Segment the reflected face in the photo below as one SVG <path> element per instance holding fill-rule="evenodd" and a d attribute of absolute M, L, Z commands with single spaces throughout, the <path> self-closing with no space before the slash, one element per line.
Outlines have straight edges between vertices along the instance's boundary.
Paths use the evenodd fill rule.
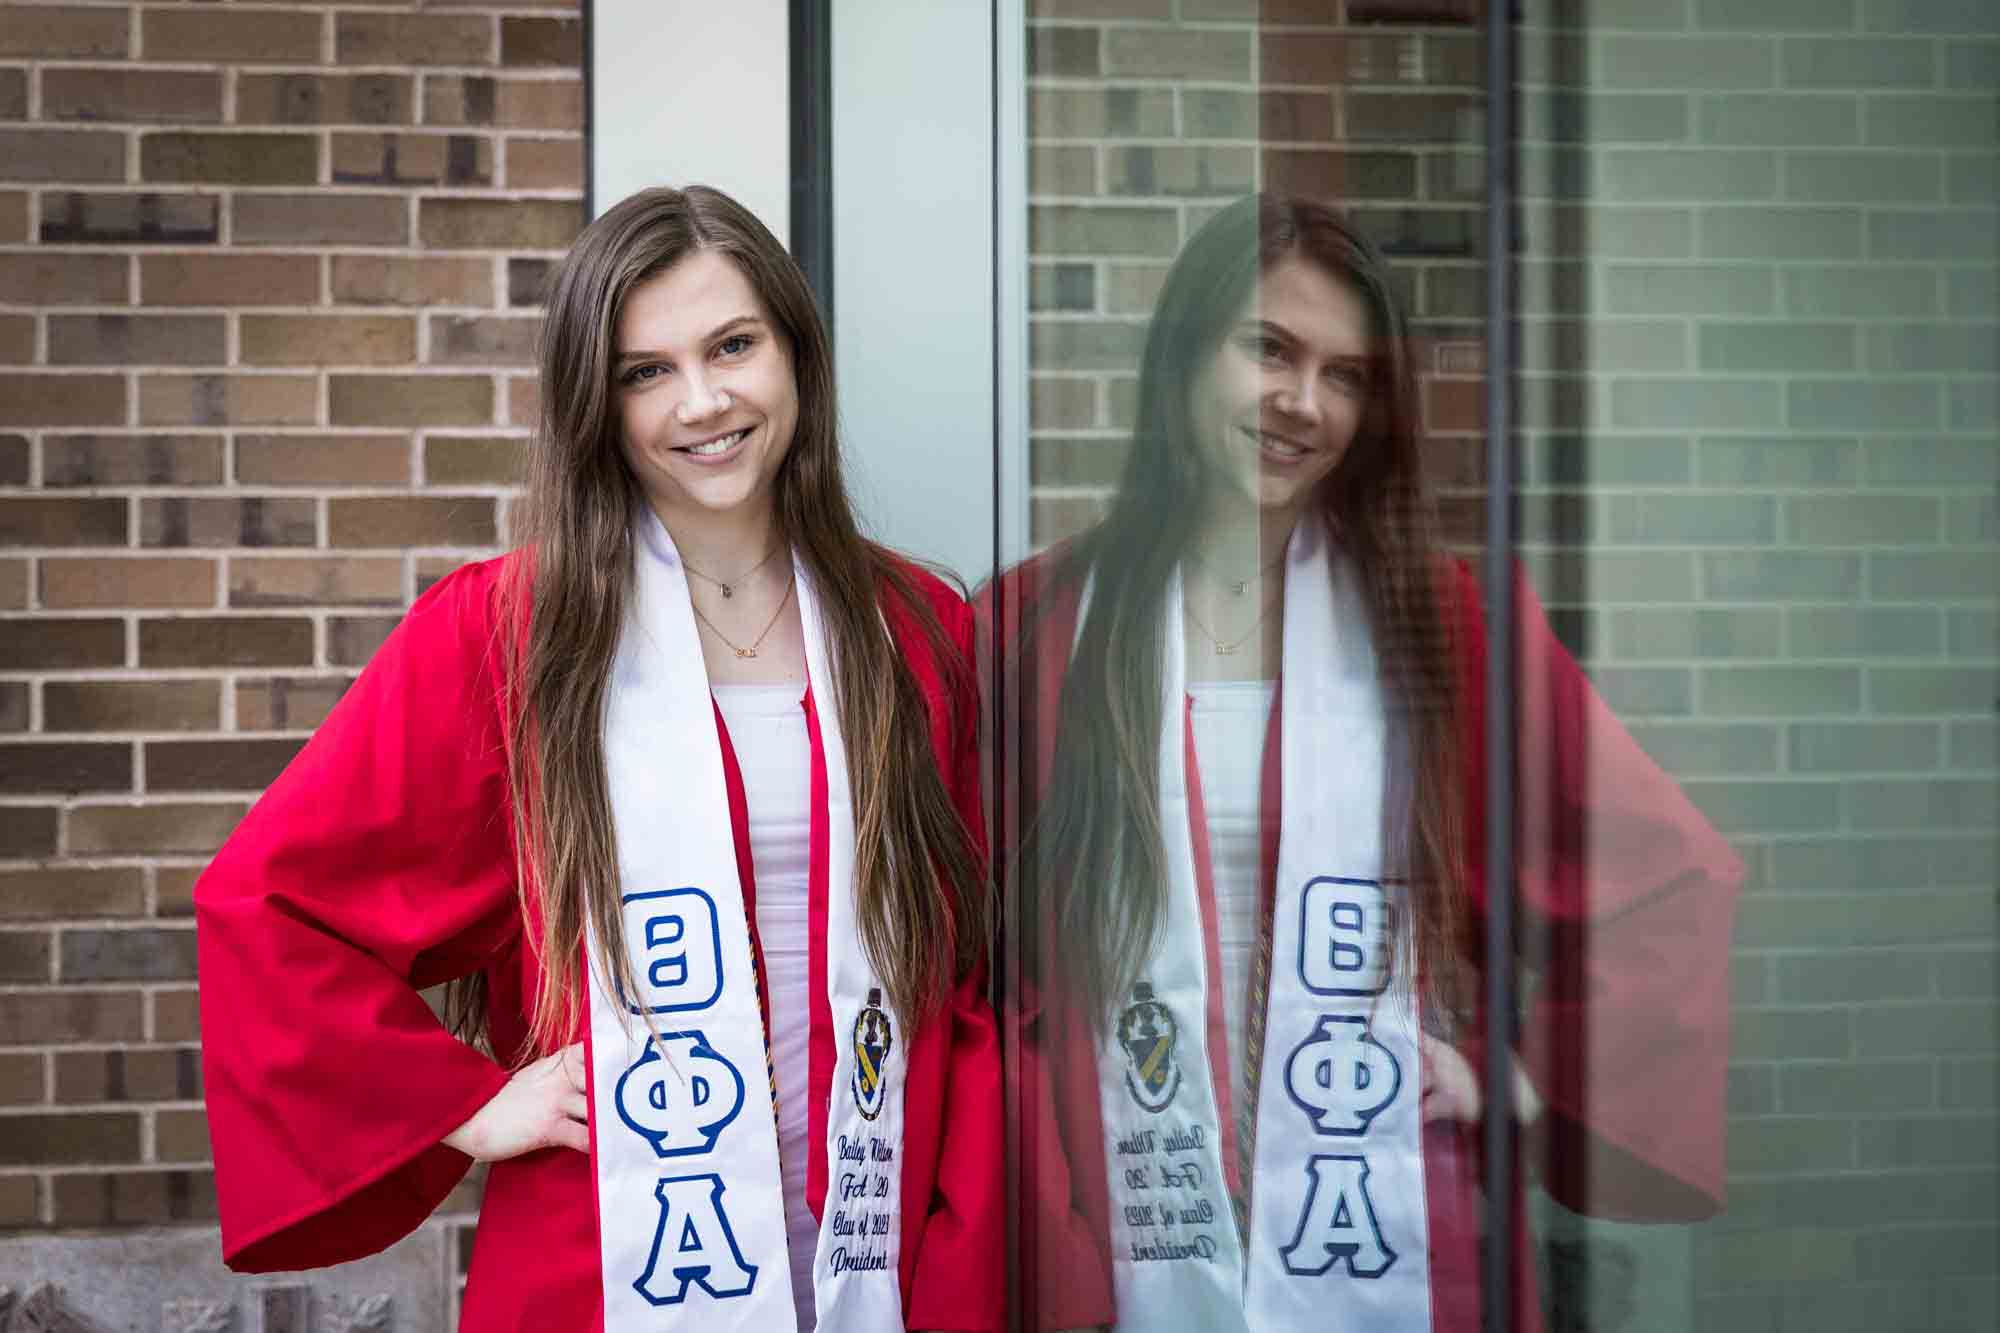
<path fill-rule="evenodd" d="M 624 456 L 656 511 L 670 526 L 676 516 L 757 512 L 772 505 L 774 479 L 795 435 L 799 404 L 790 348 L 742 271 L 727 256 L 697 250 L 628 292 L 614 332 L 613 393 Z"/>
<path fill-rule="evenodd" d="M 1371 386 L 1372 321 L 1365 300 L 1342 280 L 1309 261 L 1291 254 L 1263 273 L 1255 297 L 1197 377 L 1192 410 L 1199 440 L 1220 452 L 1230 475 L 1263 510 L 1296 512 L 1345 454 L 1364 418 Z"/>

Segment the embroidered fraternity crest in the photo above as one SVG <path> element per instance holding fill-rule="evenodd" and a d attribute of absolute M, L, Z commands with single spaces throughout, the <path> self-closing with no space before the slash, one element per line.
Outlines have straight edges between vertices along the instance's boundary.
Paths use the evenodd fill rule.
<path fill-rule="evenodd" d="M 888 1014 L 881 1006 L 882 996 L 881 988 L 870 988 L 866 1004 L 856 1016 L 852 1037 L 856 1064 L 851 1086 L 856 1108 L 866 1120 L 875 1121 L 883 1108 L 886 1092 L 886 1063 L 894 1044 L 892 1023 Z"/>
<path fill-rule="evenodd" d="M 1171 1103 L 1181 1083 L 1181 1069 L 1174 1050 L 1179 1026 L 1169 1007 L 1155 998 L 1151 984 L 1142 980 L 1133 985 L 1133 1002 L 1122 1012 L 1117 1029 L 1117 1039 L 1126 1056 L 1126 1084 L 1136 1103 L 1149 1112 L 1159 1113 Z"/>

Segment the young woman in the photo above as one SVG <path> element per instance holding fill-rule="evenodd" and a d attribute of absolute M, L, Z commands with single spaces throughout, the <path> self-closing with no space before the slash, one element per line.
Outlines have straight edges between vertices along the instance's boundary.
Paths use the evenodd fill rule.
<path fill-rule="evenodd" d="M 1304 200 L 1265 195 L 1232 205 L 1194 236 L 1164 283 L 1143 356 L 1133 447 L 1108 517 L 1079 539 L 1007 575 L 984 599 L 1017 677 L 1002 684 L 1021 711 L 1002 778 L 1022 794 L 1005 875 L 1023 977 L 1008 998 L 1022 1046 L 1017 1085 L 1025 1327 L 1405 1333 L 1479 1326 L 1484 917 L 1484 626 L 1473 576 L 1438 551 L 1422 476 L 1413 369 L 1383 261 L 1337 212 Z M 1512 1096 L 1548 1189 L 1570 1207 L 1622 1217 L 1699 1217 L 1720 1201 L 1729 929 L 1739 870 L 1733 856 L 1599 703 L 1520 586 L 1520 900 L 1539 973 Z M 1540 1327 L 1527 1249 L 1521 1249 L 1515 1328 Z"/>
<path fill-rule="evenodd" d="M 541 346 L 544 417 L 522 502 L 526 541 L 515 555 L 458 570 L 423 596 L 308 746 L 245 820 L 198 885 L 205 1068 L 226 1259 L 246 1271 L 322 1266 L 374 1252 L 418 1226 L 476 1159 L 491 1162 L 464 1301 L 464 1329 L 995 1329 L 1000 1321 L 998 1046 L 983 989 L 986 925 L 968 610 L 941 582 L 860 535 L 841 480 L 829 347 L 804 279 L 769 231 L 724 194 L 694 186 L 634 195 L 585 229 L 555 277 Z M 453 1037 L 417 992 L 444 981 L 492 1056 Z"/>

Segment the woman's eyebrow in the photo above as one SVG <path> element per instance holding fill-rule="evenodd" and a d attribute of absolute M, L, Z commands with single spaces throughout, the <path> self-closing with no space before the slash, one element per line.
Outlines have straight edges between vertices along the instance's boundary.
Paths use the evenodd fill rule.
<path fill-rule="evenodd" d="M 763 322 L 759 316 L 752 314 L 741 314 L 724 321 L 699 339 L 702 343 L 711 343 L 742 327 L 751 326 L 761 326 Z M 621 365 L 630 361 L 666 358 L 666 353 L 649 349 L 634 349 L 617 353 L 613 365 Z"/>

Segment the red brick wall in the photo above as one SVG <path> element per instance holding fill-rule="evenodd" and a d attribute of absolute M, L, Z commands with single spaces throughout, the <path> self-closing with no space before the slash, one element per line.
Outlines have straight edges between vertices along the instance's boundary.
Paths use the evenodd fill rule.
<path fill-rule="evenodd" d="M 535 407 L 530 363 L 540 281 L 582 221 L 582 30 L 575 0 L 521 4 L 48 4 L 0 3 L 0 1229 L 152 1224 L 214 1215 L 198 1060 L 190 886 L 206 857 L 299 746 L 415 594 L 442 572 L 503 542 L 506 486 Z"/>

